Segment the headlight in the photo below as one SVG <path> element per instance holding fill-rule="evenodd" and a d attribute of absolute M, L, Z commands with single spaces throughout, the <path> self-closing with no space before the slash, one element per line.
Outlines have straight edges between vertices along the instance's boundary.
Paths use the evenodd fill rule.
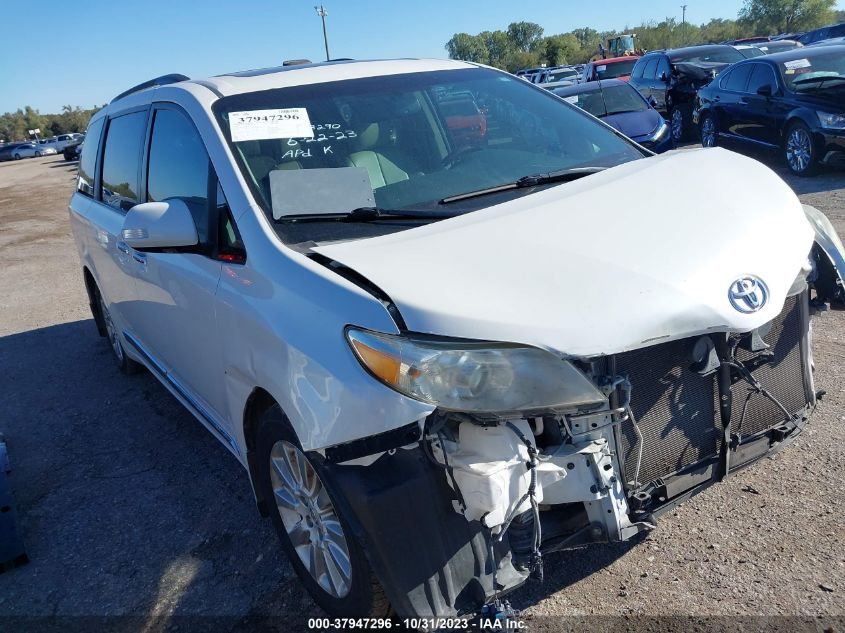
<path fill-rule="evenodd" d="M 835 114 L 817 111 L 817 114 L 823 128 L 830 129 L 838 129 L 840 130 L 845 129 L 845 114 Z"/>
<path fill-rule="evenodd" d="M 666 135 L 669 130 L 669 127 L 664 120 L 659 125 L 655 132 L 650 136 L 648 140 L 655 142 L 660 140 Z"/>
<path fill-rule="evenodd" d="M 596 406 L 606 402 L 605 396 L 572 364 L 540 349 L 510 344 L 475 342 L 454 342 L 420 339 L 348 328 L 346 334 L 353 351 L 363 366 L 375 377 L 388 386 L 405 395 L 434 405 L 445 410 L 502 414 L 553 409 L 557 410 Z"/>

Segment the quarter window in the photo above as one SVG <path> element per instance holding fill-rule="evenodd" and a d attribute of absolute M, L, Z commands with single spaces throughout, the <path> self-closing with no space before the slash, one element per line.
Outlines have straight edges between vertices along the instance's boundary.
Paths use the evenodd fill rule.
<path fill-rule="evenodd" d="M 146 111 L 139 111 L 111 119 L 108 125 L 103 160 L 102 175 L 101 198 L 105 203 L 118 209 L 127 210 L 139 202 L 138 185 L 141 147 L 145 132 Z"/>
<path fill-rule="evenodd" d="M 643 71 L 643 79 L 650 80 L 654 79 L 656 75 L 656 70 L 659 58 L 655 57 L 650 59 L 647 64 Z"/>
<path fill-rule="evenodd" d="M 671 70 L 669 62 L 667 57 L 660 55 L 658 66 L 656 70 L 656 78 L 660 79 L 661 75 L 665 73 L 666 79 L 670 78 L 671 74 Z"/>
<path fill-rule="evenodd" d="M 207 243 L 209 236 L 208 188 L 209 160 L 206 150 L 194 126 L 181 112 L 170 109 L 160 109 L 155 112 L 150 147 L 147 186 L 147 199 L 152 202 L 176 198 L 182 199 L 191 210 L 201 243 Z"/>
<path fill-rule="evenodd" d="M 103 127 L 106 119 L 100 118 L 89 125 L 86 138 L 86 141 L 82 147 L 77 180 L 77 190 L 82 194 L 93 197 L 95 194 L 94 181 L 97 152 Z"/>

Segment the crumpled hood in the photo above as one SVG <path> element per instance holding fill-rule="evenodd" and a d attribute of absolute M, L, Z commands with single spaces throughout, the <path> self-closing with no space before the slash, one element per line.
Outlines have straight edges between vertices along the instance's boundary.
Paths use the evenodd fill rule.
<path fill-rule="evenodd" d="M 636 161 L 463 216 L 390 235 L 319 247 L 314 250 L 359 272 L 385 291 L 396 303 L 410 331 L 457 337 L 525 343 L 575 356 L 614 353 L 715 330 L 748 331 L 773 319 L 781 310 L 787 294 L 811 248 L 814 233 L 795 194 L 779 177 L 759 162 L 720 148 L 672 152 Z M 738 312 L 728 300 L 731 283 L 745 275 L 756 275 L 769 286 L 767 305 L 751 315 Z"/>

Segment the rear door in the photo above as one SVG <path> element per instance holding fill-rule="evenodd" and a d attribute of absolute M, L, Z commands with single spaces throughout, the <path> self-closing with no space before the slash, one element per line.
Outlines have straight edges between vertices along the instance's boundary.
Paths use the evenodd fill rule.
<path fill-rule="evenodd" d="M 719 126 L 720 130 L 734 137 L 745 140 L 747 139 L 747 129 L 750 117 L 746 103 L 748 80 L 753 69 L 752 63 L 738 65 L 729 71 L 719 82 L 720 90 L 719 94 L 720 98 L 717 106 Z"/>
<path fill-rule="evenodd" d="M 218 224 L 215 201 L 218 196 L 217 184 L 206 149 L 193 123 L 181 108 L 170 104 L 154 104 L 146 153 L 144 185 L 146 202 L 182 199 L 191 210 L 200 242 L 197 247 L 176 252 L 144 252 L 141 256 L 142 261 L 135 263 L 139 305 L 136 338 L 146 353 L 165 369 L 169 380 L 228 442 L 231 437 L 224 422 L 225 415 L 222 359 L 216 326 L 216 292 L 222 269 L 216 246 Z"/>
<path fill-rule="evenodd" d="M 745 137 L 753 142 L 776 146 L 779 141 L 779 131 L 782 127 L 783 120 L 787 114 L 787 110 L 782 98 L 778 93 L 779 89 L 774 70 L 768 63 L 757 62 L 750 65 L 753 69 L 748 84 L 745 97 L 746 113 L 747 119 L 744 132 Z M 772 96 L 766 96 L 758 94 L 758 90 L 766 86 L 771 86 Z"/>
<path fill-rule="evenodd" d="M 90 223 L 89 245 L 94 275 L 117 329 L 123 333 L 132 333 L 136 319 L 137 299 L 133 277 L 136 256 L 120 237 L 126 211 L 140 201 L 140 161 L 149 108 L 145 107 L 117 114 L 106 122 L 104 141 L 100 150 L 101 157 L 95 181 L 89 184 L 91 175 L 86 173 L 84 186 L 94 188 L 94 194 L 87 212 Z"/>

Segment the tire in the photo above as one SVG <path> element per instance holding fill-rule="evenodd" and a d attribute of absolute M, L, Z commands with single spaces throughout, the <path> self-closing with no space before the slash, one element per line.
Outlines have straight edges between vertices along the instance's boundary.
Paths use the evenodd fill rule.
<path fill-rule="evenodd" d="M 13 160 L 21 160 L 21 158 L 20 154 L 16 153 L 13 158 L 15 159 Z"/>
<path fill-rule="evenodd" d="M 35 155 L 35 157 L 42 157 L 42 153 L 40 152 L 36 152 Z"/>
<path fill-rule="evenodd" d="M 811 131 L 803 122 L 795 121 L 788 127 L 783 144 L 783 156 L 787 166 L 793 174 L 800 176 L 810 176 L 816 174 L 819 168 L 817 153 Z"/>
<path fill-rule="evenodd" d="M 669 112 L 670 129 L 672 134 L 673 140 L 677 143 L 681 143 L 687 138 L 691 124 L 691 115 L 689 106 L 683 105 L 672 106 Z"/>
<path fill-rule="evenodd" d="M 118 332 L 111 318 L 110 313 L 101 293 L 96 288 L 97 304 L 97 308 L 100 313 L 106 333 L 106 337 L 110 345 L 111 351 L 116 364 L 121 372 L 126 375 L 132 375 L 138 373 L 142 367 L 139 363 L 130 358 L 125 351 Z"/>
<path fill-rule="evenodd" d="M 718 138 L 715 120 L 711 114 L 705 114 L 701 120 L 700 131 L 701 143 L 703 147 L 715 147 L 718 142 Z"/>
<path fill-rule="evenodd" d="M 261 415 L 256 440 L 256 485 L 263 498 L 268 500 L 271 519 L 289 561 L 313 600 L 332 617 L 387 617 L 390 613 L 390 606 L 380 584 L 372 572 L 363 549 L 353 535 L 348 523 L 338 510 L 320 462 L 306 457 L 296 436 L 279 406 L 275 403 Z M 335 573 L 328 573 L 331 566 Z"/>

